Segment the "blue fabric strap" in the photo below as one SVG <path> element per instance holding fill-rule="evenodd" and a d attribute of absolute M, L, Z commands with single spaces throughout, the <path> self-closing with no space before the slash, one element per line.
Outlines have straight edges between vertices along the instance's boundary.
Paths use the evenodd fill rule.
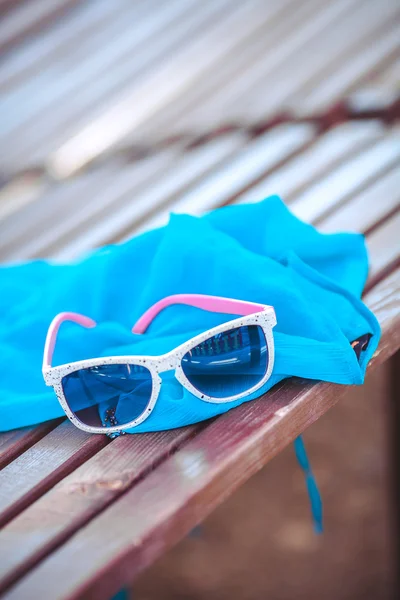
<path fill-rule="evenodd" d="M 294 446 L 297 460 L 304 473 L 309 499 L 314 526 L 314 530 L 317 534 L 321 534 L 323 531 L 323 509 L 321 496 L 314 476 L 309 462 L 306 450 L 302 436 L 299 436 L 294 442 Z"/>

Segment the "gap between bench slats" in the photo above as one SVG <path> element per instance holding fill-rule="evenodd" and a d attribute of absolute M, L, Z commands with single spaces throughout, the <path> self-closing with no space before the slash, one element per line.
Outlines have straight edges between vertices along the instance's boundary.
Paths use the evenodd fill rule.
<path fill-rule="evenodd" d="M 230 494 L 306 428 L 326 412 L 345 392 L 347 387 L 324 383 L 309 383 L 294 380 L 286 382 L 259 399 L 243 405 L 217 419 L 180 450 L 125 494 L 79 532 L 5 594 L 5 600 L 17 600 L 29 593 L 46 600 L 53 600 L 56 589 L 59 598 L 95 598 L 99 600 L 108 598 L 186 534 Z M 397 271 L 365 297 L 381 323 L 383 334 L 382 343 L 371 364 L 372 368 L 388 359 L 400 345 L 398 298 L 400 287 L 400 271 Z"/>

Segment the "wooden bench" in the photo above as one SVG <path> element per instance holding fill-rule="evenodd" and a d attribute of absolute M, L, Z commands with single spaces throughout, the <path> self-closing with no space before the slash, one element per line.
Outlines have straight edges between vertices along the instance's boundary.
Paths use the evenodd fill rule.
<path fill-rule="evenodd" d="M 1 133 L 3 187 L 0 191 L 0 260 L 5 261 L 47 256 L 66 261 L 98 245 L 115 242 L 167 221 L 170 210 L 198 214 L 223 205 L 257 200 L 271 193 L 280 193 L 296 215 L 326 231 L 351 230 L 365 233 L 370 254 L 371 268 L 364 299 L 379 319 L 384 335 L 369 367 L 370 371 L 394 356 L 400 347 L 400 246 L 400 138 L 398 102 L 392 73 L 398 71 L 397 2 L 378 9 L 376 3 L 347 0 L 327 6 L 312 0 L 300 7 L 292 0 L 279 4 L 257 2 L 232 6 L 228 18 L 232 36 L 221 41 L 228 0 L 208 4 L 205 9 L 176 1 L 153 17 L 152 3 L 118 0 L 110 11 L 110 3 L 61 2 L 21 1 L 13 9 L 3 0 L 5 15 L 14 28 L 0 27 L 0 42 L 8 51 L 0 79 L 0 106 L 11 110 L 5 133 Z M 167 432 L 117 438 L 86 435 L 62 419 L 0 435 L 0 591 L 6 599 L 109 598 L 203 520 L 220 503 L 338 401 L 347 387 L 289 379 L 262 397 L 209 422 Z M 375 90 L 384 89 L 367 108 L 359 100 L 371 84 Z M 102 64 L 101 46 L 115 33 L 119 35 L 109 46 L 109 66 Z M 393 439 L 399 435 L 399 406 L 393 401 Z M 129 35 L 133 19 L 142 33 L 140 43 Z M 339 49 L 336 43 L 346 26 L 353 33 Z M 75 57 L 66 71 L 58 65 L 68 54 Z M 87 62 L 80 62 L 77 41 L 81 39 Z M 282 81 L 266 104 L 278 72 Z M 156 88 L 161 92 L 154 103 L 145 104 Z M 297 64 L 310 60 L 310 69 L 299 72 Z M 122 123 L 127 107 L 140 106 Z M 32 93 L 33 103 L 27 109 L 23 98 Z M 393 378 L 393 397 L 398 396 L 398 378 Z M 212 56 L 203 52 L 205 44 L 216 49 Z M 44 98 L 38 94 L 41 84 L 49 92 Z M 323 47 L 330 60 L 315 54 Z M 155 47 L 148 44 L 157 31 Z M 42 36 L 32 35 L 46 25 Z M 163 63 L 165 52 L 172 60 Z"/>

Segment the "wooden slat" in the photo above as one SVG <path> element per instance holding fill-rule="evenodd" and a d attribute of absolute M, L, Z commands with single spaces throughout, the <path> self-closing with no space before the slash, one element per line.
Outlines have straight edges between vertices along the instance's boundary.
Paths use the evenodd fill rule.
<path fill-rule="evenodd" d="M 60 420 L 52 420 L 39 425 L 0 433 L 0 469 L 2 469 L 20 455 L 46 435 L 60 423 Z"/>
<path fill-rule="evenodd" d="M 20 209 L 34 201 L 42 195 L 47 186 L 44 177 L 33 174 L 27 174 L 13 180 L 7 185 L 0 190 L 0 222 L 13 213 L 20 211 Z"/>
<path fill-rule="evenodd" d="M 256 93 L 267 110 L 270 95 L 274 99 L 275 90 L 286 85 L 287 78 L 281 77 L 285 71 L 285 65 L 292 63 L 296 54 L 324 29 L 335 24 L 335 20 L 352 9 L 356 2 L 347 2 L 343 1 L 332 4 L 322 4 L 318 2 L 297 3 L 300 13 L 291 14 L 285 21 L 289 21 L 290 27 L 286 29 L 286 22 L 282 23 L 282 31 L 272 32 L 271 45 L 244 69 L 241 75 L 231 79 L 224 87 L 219 87 L 213 95 L 202 102 L 198 109 L 187 115 L 183 115 L 184 121 L 179 123 L 180 131 L 190 126 L 199 129 L 205 129 L 227 121 L 242 122 L 246 114 L 250 122 L 254 122 L 248 106 L 255 98 Z M 254 92 L 255 88 L 260 86 L 261 81 L 264 89 Z M 279 113 L 282 107 L 278 103 L 275 107 Z M 268 60 L 264 60 L 267 52 Z"/>
<path fill-rule="evenodd" d="M 234 66 L 237 58 L 237 53 L 241 50 L 246 51 L 261 37 L 267 37 L 271 29 L 271 20 L 275 23 L 275 17 L 280 15 L 287 5 L 293 6 L 293 0 L 285 0 L 279 3 L 259 3 L 255 5 L 248 4 L 246 8 L 247 12 L 242 13 L 241 26 L 237 27 L 237 18 L 231 22 L 226 21 L 226 25 L 230 32 L 230 36 L 224 36 L 223 41 L 213 45 L 212 60 L 205 71 L 200 69 L 197 74 L 192 72 L 202 62 L 194 59 L 191 66 L 192 76 L 196 74 L 196 81 L 189 87 L 183 90 L 180 96 L 162 106 L 162 118 L 163 126 L 169 123 L 170 129 L 173 122 L 191 102 L 193 98 L 197 98 L 201 87 L 198 83 L 205 81 L 210 87 L 210 79 L 218 77 L 217 86 L 221 85 L 222 72 L 228 65 L 228 68 Z M 144 139 L 149 140 L 152 136 L 149 132 L 149 125 L 153 132 L 160 129 L 160 122 L 153 118 L 159 111 L 149 120 Z M 230 18 L 230 13 L 233 6 L 231 2 L 225 15 Z M 165 107 L 169 107 L 169 115 L 165 115 Z M 186 76 L 186 72 L 181 70 L 181 76 Z M 265 36 L 260 36 L 262 31 Z M 148 48 L 144 51 L 148 54 Z M 174 61 L 172 56 L 170 61 Z"/>
<path fill-rule="evenodd" d="M 369 146 L 383 136 L 384 130 L 383 124 L 378 121 L 351 121 L 332 128 L 318 138 L 312 145 L 282 167 L 276 170 L 236 199 L 235 203 L 254 202 L 278 193 L 287 203 L 302 190 L 316 181 L 347 160 L 352 158 L 360 151 Z"/>
<path fill-rule="evenodd" d="M 70 422 L 66 421 L 50 432 L 4 468 L 0 473 L 0 528 L 9 520 L 44 493 L 58 481 L 107 444 L 109 440 L 104 436 L 91 436 L 72 426 Z"/>
<path fill-rule="evenodd" d="M 90 227 L 83 228 L 80 218 L 80 231 L 75 231 L 73 239 L 57 238 L 57 244 L 45 247 L 41 245 L 40 252 L 48 254 L 52 252 L 57 260 L 64 260 L 76 256 L 89 249 L 112 241 L 115 236 L 120 235 L 143 222 L 151 214 L 162 206 L 172 202 L 175 197 L 197 183 L 206 174 L 232 158 L 248 141 L 247 136 L 237 132 L 220 136 L 204 145 L 186 152 L 183 156 L 158 172 L 149 172 L 149 177 L 140 187 L 121 190 L 118 181 L 108 193 L 104 201 L 97 196 L 93 207 L 91 219 Z M 98 213 L 99 200 L 102 211 Z"/>
<path fill-rule="evenodd" d="M 386 61 L 390 62 L 399 56 L 399 40 L 400 36 L 399 15 L 392 21 L 397 24 L 390 28 L 385 27 L 382 31 L 380 38 L 376 42 L 365 46 L 362 52 L 349 61 L 339 69 L 328 79 L 321 82 L 319 86 L 310 91 L 309 95 L 301 101 L 297 101 L 295 105 L 296 115 L 301 116 L 322 114 L 332 105 L 361 84 L 371 71 L 384 67 Z"/>
<path fill-rule="evenodd" d="M 87 598 L 106 599 L 116 592 L 122 583 L 129 581 L 185 535 L 231 493 L 337 402 L 348 387 L 324 383 L 288 382 L 256 400 L 243 405 L 219 418 L 158 468 L 125 494 L 13 587 L 3 597 L 8 600 L 16 600 L 32 594 L 44 600 L 53 600 L 55 588 L 59 598 Z M 399 270 L 378 286 L 366 300 L 377 316 L 381 324 L 383 335 L 382 343 L 371 364 L 371 369 L 387 360 L 400 345 L 400 315 L 399 311 L 400 275 Z"/>
<path fill-rule="evenodd" d="M 175 201 L 172 206 L 159 211 L 141 227 L 129 232 L 130 234 L 139 232 L 166 224 L 171 210 L 176 213 L 187 213 L 195 215 L 203 213 L 233 200 L 273 170 L 282 164 L 311 142 L 316 132 L 313 125 L 305 123 L 303 124 L 285 124 L 277 126 L 258 138 L 233 160 L 222 168 L 211 175 L 194 188 Z"/>
<path fill-rule="evenodd" d="M 111 3 L 106 0 L 94 0 L 86 2 L 80 2 L 76 8 L 50 28 L 40 31 L 34 38 L 30 38 L 3 59 L 2 68 L 0 72 L 0 90 L 3 91 L 8 88 L 14 87 L 24 79 L 45 67 L 56 58 L 66 52 L 71 52 L 71 45 L 79 41 L 80 45 L 86 47 L 86 41 L 91 35 L 94 29 L 98 30 L 111 21 L 119 17 L 119 12 L 123 7 L 127 8 L 126 0 L 115 0 Z"/>
<path fill-rule="evenodd" d="M 38 232 L 54 226 L 58 218 L 65 199 L 72 199 L 77 203 L 82 203 L 81 199 L 85 197 L 94 181 L 101 185 L 116 169 L 111 165 L 93 174 L 89 172 L 80 177 L 61 185 L 53 184 L 44 189 L 44 193 L 38 198 L 32 195 L 29 201 L 17 211 L 13 212 L 0 222 L 0 252 L 3 259 L 11 259 L 13 252 L 17 252 L 24 242 L 28 243 L 31 235 L 36 237 Z M 13 199 L 11 195 L 7 202 L 12 204 Z M 71 201 L 71 209 L 74 203 Z"/>
<path fill-rule="evenodd" d="M 176 0 L 167 7 L 163 2 L 157 14 L 141 15 L 147 7 L 145 3 L 141 2 L 128 5 L 117 14 L 117 19 L 111 19 L 105 28 L 87 40 L 68 53 L 67 69 L 63 68 L 63 63 L 57 59 L 38 75 L 33 75 L 19 86 L 8 93 L 0 101 L 0 107 L 5 110 L 16 105 L 17 110 L 13 110 L 3 128 L 3 137 L 5 144 L 24 127 L 28 137 L 32 127 L 37 130 L 37 125 L 42 126 L 44 133 L 54 118 L 59 118 L 66 111 L 89 93 L 86 88 L 90 83 L 99 86 L 98 78 L 107 74 L 107 78 L 100 78 L 104 86 L 112 85 L 117 74 L 119 74 L 118 63 L 131 65 L 133 61 L 125 61 L 128 54 L 140 50 L 140 44 L 150 41 L 152 35 L 158 36 L 158 28 L 169 24 L 170 20 L 179 17 L 191 7 L 193 0 L 188 0 L 184 4 Z M 23 101 L 27 94 L 33 94 L 32 101 L 27 105 Z M 60 107 L 57 114 L 51 113 L 55 106 Z M 139 52 L 136 60 L 143 60 L 143 54 Z M 46 87 L 46 94 L 39 93 L 41 87 Z M 92 96 L 91 113 L 95 105 L 95 101 Z M 79 98 L 71 95 L 80 90 Z M 60 106 L 60 102 L 66 102 L 69 98 L 69 104 Z M 155 1 L 151 0 L 150 7 Z"/>
<path fill-rule="evenodd" d="M 247 74 L 262 57 L 269 56 L 274 57 L 286 41 L 287 37 L 295 27 L 300 27 L 305 20 L 320 10 L 320 5 L 313 0 L 306 3 L 301 3 L 291 0 L 282 2 L 268 4 L 268 9 L 273 8 L 275 12 L 267 14 L 265 24 L 262 14 L 258 14 L 260 27 L 245 44 L 233 46 L 231 53 L 227 56 L 217 57 L 206 72 L 200 74 L 196 83 L 185 90 L 179 97 L 164 105 L 147 120 L 132 130 L 126 138 L 128 142 L 144 139 L 152 139 L 157 140 L 176 134 L 192 132 L 203 133 L 210 125 L 209 120 L 204 127 L 199 115 L 203 109 L 209 115 L 213 110 L 212 106 L 217 102 L 217 98 L 222 95 L 230 101 L 225 103 L 225 110 L 223 122 L 231 122 L 234 116 L 231 110 L 232 95 L 228 89 L 234 81 L 237 81 Z"/>
<path fill-rule="evenodd" d="M 121 44 L 126 55 L 112 67 L 110 63 L 116 51 L 114 47 L 118 40 L 110 47 L 101 49 L 104 55 L 102 60 L 98 52 L 88 59 L 95 63 L 93 67 L 82 59 L 83 67 L 78 69 L 73 78 L 61 79 L 63 106 L 63 114 L 67 112 L 78 103 L 78 110 L 66 115 L 59 127 L 60 114 L 55 111 L 43 111 L 40 119 L 35 119 L 28 128 L 24 127 L 24 138 L 21 144 L 15 129 L 2 139 L 7 144 L 10 152 L 4 165 L 11 170 L 13 162 L 18 160 L 20 164 L 34 164 L 45 159 L 61 145 L 50 161 L 51 169 L 60 176 L 68 175 L 102 153 L 126 132 L 130 121 L 163 101 L 164 95 L 179 93 L 186 80 L 181 74 L 171 73 L 177 62 L 186 62 L 194 51 L 207 42 L 215 44 L 221 31 L 228 0 L 221 0 L 201 5 L 191 0 L 189 5 L 176 0 L 174 5 L 166 4 L 157 19 L 167 22 L 161 33 L 154 32 L 147 40 L 142 40 L 155 20 L 155 16 L 149 15 L 149 26 L 138 29 L 134 37 L 128 30 Z M 237 7 L 228 13 L 227 26 L 238 20 L 237 9 L 240 13 L 248 9 L 247 2 L 245 8 Z M 179 18 L 172 28 L 168 22 L 178 11 L 186 11 L 185 18 Z M 127 99 L 127 86 L 136 90 L 133 99 Z M 49 94 L 61 94 L 57 88 L 53 91 L 50 85 Z M 87 79 L 94 76 L 93 85 L 88 85 Z M 140 40 L 139 48 L 134 47 L 138 36 Z M 171 61 L 163 61 L 166 55 Z M 210 26 L 202 28 L 206 22 Z M 193 67 L 192 79 L 196 71 Z"/>
<path fill-rule="evenodd" d="M 22 574 L 54 549 L 83 525 L 147 474 L 201 429 L 197 426 L 183 428 L 166 432 L 120 437 L 103 449 L 55 486 L 37 502 L 33 503 L 22 513 L 2 529 L 0 536 L 0 593 Z"/>
<path fill-rule="evenodd" d="M 180 148 L 178 147 L 151 156 L 147 159 L 135 161 L 130 165 L 112 163 L 57 186 L 36 202 L 30 205 L 24 212 L 20 212 L 0 225 L 0 231 L 4 231 L 0 244 L 1 253 L 10 260 L 32 257 L 57 241 L 60 245 L 67 240 L 71 230 L 80 226 L 86 228 L 88 222 L 94 227 L 97 213 L 101 213 L 102 208 L 121 196 L 128 196 L 134 198 L 141 183 L 147 184 L 171 166 L 176 158 Z M 41 235 L 36 235 L 39 228 Z M 81 198 L 86 198 L 84 204 Z"/>
<path fill-rule="evenodd" d="M 238 10 L 225 12 L 222 20 L 215 20 L 215 24 L 203 32 L 201 36 L 195 37 L 190 45 L 183 48 L 176 54 L 173 61 L 160 64 L 159 68 L 148 73 L 147 77 L 135 84 L 130 92 L 126 92 L 119 101 L 115 103 L 96 119 L 79 131 L 58 150 L 51 158 L 51 164 L 55 170 L 70 173 L 80 166 L 119 142 L 125 137 L 128 131 L 137 127 L 167 103 L 171 102 L 196 82 L 200 74 L 207 71 L 214 62 L 214 52 L 204 53 L 204 47 L 211 47 L 219 52 L 230 43 L 226 31 L 228 27 L 240 32 L 243 26 L 242 21 L 247 10 L 254 6 L 247 3 Z M 256 5 L 261 10 L 262 2 Z M 97 144 L 92 144 L 95 136 Z M 136 107 L 135 111 L 130 110 L 132 106 Z"/>
<path fill-rule="evenodd" d="M 319 226 L 320 230 L 327 233 L 332 233 L 340 231 L 359 231 L 368 232 L 377 227 L 381 221 L 400 207 L 400 172 L 396 164 L 395 167 L 367 188 L 351 198 L 347 203 L 335 210 L 328 220 L 322 222 Z"/>
<path fill-rule="evenodd" d="M 274 113 L 283 108 L 293 114 L 297 114 L 299 105 L 301 106 L 311 91 L 322 86 L 338 71 L 346 70 L 346 66 L 358 53 L 362 54 L 369 44 L 375 44 L 375 39 L 390 24 L 398 9 L 395 1 L 389 1 L 379 6 L 373 1 L 365 1 L 346 5 L 346 11 L 324 27 L 319 29 L 297 49 L 296 53 L 281 64 L 279 69 L 269 75 L 272 80 L 279 79 L 280 85 L 268 91 L 268 103 L 264 99 L 268 83 L 262 76 L 253 88 L 246 90 L 243 100 L 238 107 L 239 111 L 237 115 L 239 119 L 268 119 Z M 306 64 L 307 68 L 302 67 Z"/>
<path fill-rule="evenodd" d="M 29 35 L 43 27 L 62 15 L 78 3 L 78 0 L 32 0 L 29 2 L 24 3 L 3 17 L 0 27 L 0 52 L 4 52 L 22 40 L 25 36 Z"/>
<path fill-rule="evenodd" d="M 303 193 L 296 197 L 290 209 L 298 216 L 303 219 L 317 221 L 334 209 L 341 201 L 360 190 L 398 162 L 400 155 L 400 134 L 398 130 L 393 130 L 385 138 L 347 162 L 335 169 L 324 178 L 307 188 Z"/>
<path fill-rule="evenodd" d="M 399 245 L 400 233 L 400 210 L 395 215 L 390 218 L 383 226 L 373 231 L 368 238 L 368 246 L 370 253 L 369 287 L 373 287 L 382 277 L 385 274 L 398 264 L 400 244 Z"/>
<path fill-rule="evenodd" d="M 400 92 L 399 86 L 400 82 L 400 57 L 387 64 L 386 68 L 378 70 L 369 75 L 368 79 L 346 98 L 346 107 L 348 114 L 359 117 L 371 114 L 379 115 L 386 118 L 390 110 L 399 98 Z"/>

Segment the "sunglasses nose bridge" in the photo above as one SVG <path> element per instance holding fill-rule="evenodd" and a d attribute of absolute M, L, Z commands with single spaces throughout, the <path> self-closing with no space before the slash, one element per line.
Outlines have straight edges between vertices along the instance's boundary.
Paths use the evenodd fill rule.
<path fill-rule="evenodd" d="M 160 360 L 157 370 L 159 374 L 169 371 L 176 370 L 180 363 L 180 357 L 176 355 L 176 354 L 173 350 L 172 352 L 165 354 Z"/>

